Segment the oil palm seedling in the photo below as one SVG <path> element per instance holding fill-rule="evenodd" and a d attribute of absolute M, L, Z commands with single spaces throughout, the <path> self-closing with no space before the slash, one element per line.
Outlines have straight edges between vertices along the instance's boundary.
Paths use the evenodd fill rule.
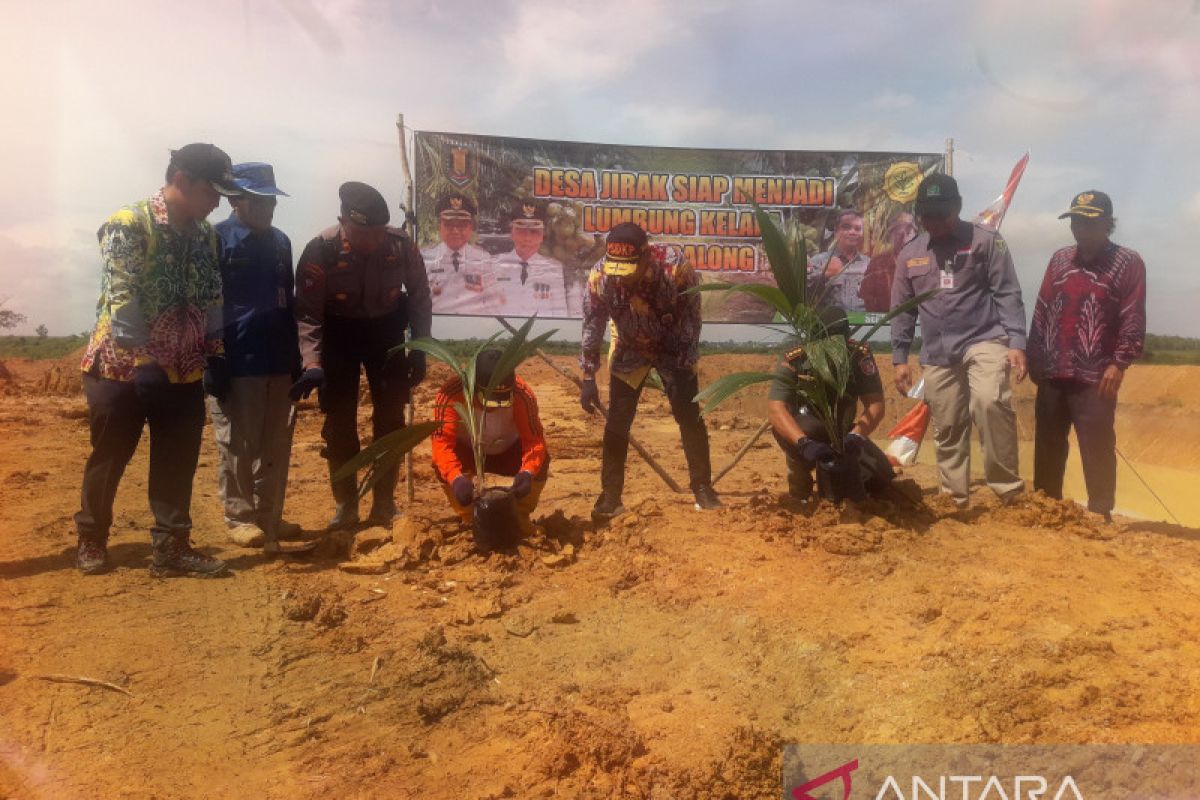
<path fill-rule="evenodd" d="M 763 327 L 785 334 L 790 344 L 803 344 L 812 374 L 790 378 L 774 372 L 741 372 L 724 375 L 706 386 L 697 395 L 696 400 L 702 404 L 702 414 L 707 414 L 727 399 L 753 385 L 770 382 L 783 384 L 802 406 L 806 406 L 824 428 L 835 451 L 841 453 L 845 423 L 838 415 L 839 400 L 845 396 L 850 376 L 851 357 L 847 337 L 827 331 L 819 312 L 821 298 L 810 297 L 808 282 L 808 253 L 804 241 L 787 238 L 773 219 L 756 203 L 752 203 L 761 232 L 763 247 L 775 280 L 775 285 L 716 282 L 701 284 L 688 291 L 746 293 L 767 304 L 774 312 L 774 324 Z M 916 297 L 893 309 L 868 328 L 858 340 L 865 342 L 895 315 L 908 311 L 935 294 L 937 290 Z M 858 325 L 851 328 L 851 337 L 867 326 Z"/>

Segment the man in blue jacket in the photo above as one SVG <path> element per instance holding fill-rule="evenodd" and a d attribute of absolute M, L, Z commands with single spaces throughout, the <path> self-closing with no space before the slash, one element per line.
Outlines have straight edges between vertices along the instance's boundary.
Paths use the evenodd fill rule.
<path fill-rule="evenodd" d="M 233 175 L 244 194 L 232 201 L 233 215 L 215 226 L 219 240 L 221 273 L 224 302 L 224 333 L 230 378 L 227 388 L 207 400 L 220 455 L 219 484 L 230 540 L 239 545 L 276 551 L 279 534 L 294 534 L 296 526 L 281 523 L 294 423 L 289 389 L 300 372 L 300 358 L 294 310 L 294 274 L 290 239 L 272 224 L 277 195 L 288 196 L 276 186 L 272 167 L 265 163 L 246 163 L 233 166 Z"/>

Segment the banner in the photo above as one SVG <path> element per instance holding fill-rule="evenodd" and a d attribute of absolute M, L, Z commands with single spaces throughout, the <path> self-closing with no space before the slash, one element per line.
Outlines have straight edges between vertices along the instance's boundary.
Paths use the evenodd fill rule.
<path fill-rule="evenodd" d="M 587 271 L 602 257 L 605 233 L 619 222 L 632 221 L 644 227 L 654 241 L 671 245 L 697 269 L 702 281 L 773 283 L 750 198 L 771 213 L 793 244 L 804 243 L 814 264 L 809 267 L 829 301 L 844 305 L 856 322 L 886 310 L 895 247 L 914 231 L 911 205 L 922 177 L 943 167 L 943 154 L 926 154 L 693 149 L 566 142 L 418 131 L 415 135 L 416 208 L 419 235 L 437 314 L 538 317 L 548 319 L 580 319 Z M 745 294 L 705 293 L 703 315 L 707 322 L 760 323 L 772 320 L 769 308 Z M 835 230 L 840 218 L 846 231 Z"/>

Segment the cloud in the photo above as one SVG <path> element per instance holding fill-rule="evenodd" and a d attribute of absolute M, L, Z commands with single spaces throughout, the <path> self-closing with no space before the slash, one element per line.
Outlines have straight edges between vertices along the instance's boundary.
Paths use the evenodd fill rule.
<path fill-rule="evenodd" d="M 1186 208 L 1186 212 L 1188 219 L 1194 223 L 1200 224 L 1200 192 L 1196 192 L 1191 199 Z"/>
<path fill-rule="evenodd" d="M 92 321 L 100 282 L 99 261 L 95 254 L 95 240 L 84 231 L 77 230 L 64 247 L 27 245 L 7 235 L 0 235 L 0 269 L 6 276 L 3 296 L 9 298 L 5 306 L 27 316 L 27 324 L 13 332 L 20 334 L 32 333 L 38 325 L 45 324 L 53 336 L 79 332 Z M 84 263 L 95 268 L 85 276 Z"/>
<path fill-rule="evenodd" d="M 908 93 L 895 91 L 887 88 L 885 91 L 875 96 L 868 102 L 868 106 L 873 109 L 889 111 L 910 108 L 916 103 L 916 98 Z"/>

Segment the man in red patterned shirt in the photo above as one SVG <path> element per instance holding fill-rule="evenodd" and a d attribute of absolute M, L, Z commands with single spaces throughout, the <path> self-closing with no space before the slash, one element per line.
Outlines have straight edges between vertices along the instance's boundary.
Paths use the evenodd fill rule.
<path fill-rule="evenodd" d="M 1059 218 L 1069 218 L 1076 246 L 1059 249 L 1051 258 L 1037 300 L 1028 346 L 1030 377 L 1037 383 L 1034 486 L 1052 497 L 1061 499 L 1070 428 L 1074 426 L 1079 444 L 1090 511 L 1110 520 L 1115 498 L 1116 464 L 1114 419 L 1118 391 L 1128 366 L 1142 355 L 1145 335 L 1146 270 L 1140 255 L 1109 240 L 1115 224 L 1111 199 L 1103 192 L 1092 190 L 1075 195 L 1070 209 Z"/>
<path fill-rule="evenodd" d="M 699 282 L 694 270 L 677 247 L 649 244 L 645 230 L 628 221 L 614 226 L 607 236 L 605 259 L 589 272 L 583 311 L 584 315 L 580 364 L 583 374 L 581 405 L 589 413 L 600 407 L 596 377 L 605 328 L 611 318 L 615 328 L 616 345 L 610 363 L 610 406 L 604 433 L 602 457 L 602 492 L 592 511 L 593 520 L 606 521 L 625 511 L 621 501 L 630 431 L 642 388 L 651 368 L 656 370 L 664 386 L 680 433 L 697 511 L 719 508 L 721 504 L 712 486 L 708 433 L 694 398 L 698 391 L 697 367 L 701 321 L 699 294 L 684 294 Z"/>

